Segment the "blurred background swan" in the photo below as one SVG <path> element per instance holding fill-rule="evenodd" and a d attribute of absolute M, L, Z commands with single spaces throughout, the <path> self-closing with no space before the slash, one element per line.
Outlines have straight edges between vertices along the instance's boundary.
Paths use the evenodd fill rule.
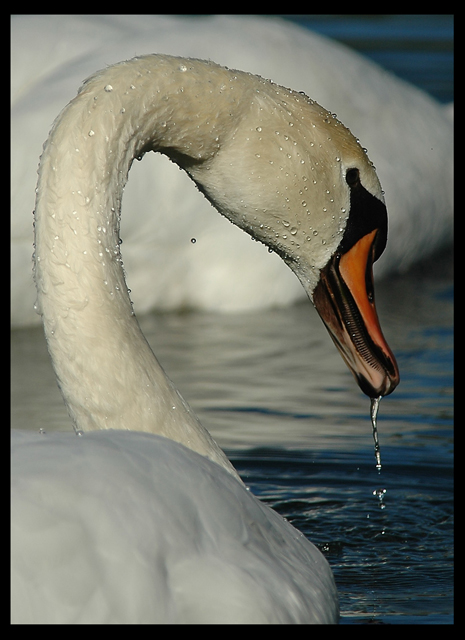
<path fill-rule="evenodd" d="M 75 95 L 76 87 L 94 70 L 135 55 L 156 52 L 212 59 L 223 65 L 259 74 L 281 84 L 303 91 L 339 116 L 368 149 L 386 194 L 390 227 L 390 242 L 376 269 L 379 276 L 404 270 L 452 241 L 453 225 L 452 179 L 452 110 L 340 44 L 277 18 L 228 16 L 186 17 L 154 16 L 35 16 L 12 17 L 12 249 L 12 323 L 17 327 L 40 322 L 33 309 L 35 292 L 31 274 L 32 230 L 31 224 L 38 158 L 56 113 Z M 191 187 L 189 178 L 163 157 L 151 155 L 133 168 L 123 202 L 122 233 L 125 265 L 137 312 L 191 308 L 218 311 L 235 311 L 287 305 L 304 297 L 300 284 L 278 257 L 215 214 L 205 199 Z"/>

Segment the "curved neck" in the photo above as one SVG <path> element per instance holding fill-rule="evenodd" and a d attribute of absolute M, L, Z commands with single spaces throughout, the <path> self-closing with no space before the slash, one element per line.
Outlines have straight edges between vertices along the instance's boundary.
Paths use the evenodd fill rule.
<path fill-rule="evenodd" d="M 140 330 L 127 290 L 120 251 L 119 220 L 122 193 L 132 161 L 148 150 L 163 151 L 187 170 L 198 171 L 214 157 L 220 147 L 222 137 L 229 135 L 240 115 L 237 103 L 231 116 L 235 94 L 224 92 L 224 102 L 213 117 L 205 93 L 205 81 L 200 82 L 195 63 L 186 60 L 190 70 L 177 58 L 154 56 L 117 65 L 95 75 L 86 82 L 76 98 L 64 109 L 55 122 L 41 158 L 35 213 L 35 275 L 39 305 L 49 349 L 60 387 L 76 428 L 81 430 L 110 428 L 146 431 L 167 436 L 214 460 L 235 474 L 227 458 L 198 421 L 164 373 Z M 229 72 L 213 65 L 215 82 L 230 82 Z"/>
<path fill-rule="evenodd" d="M 41 159 L 35 213 L 35 278 L 47 341 L 61 390 L 77 429 L 125 428 L 160 433 L 233 469 L 224 455 L 190 411 L 160 367 L 139 328 L 127 290 L 120 251 L 119 222 L 122 193 L 132 161 L 150 150 L 165 153 L 189 174 L 222 215 L 277 252 L 296 273 L 310 297 L 345 228 L 350 200 L 339 154 L 343 149 L 347 168 L 354 159 L 368 163 L 356 139 L 324 109 L 305 96 L 244 72 L 232 71 L 204 61 L 153 55 L 115 65 L 93 75 L 55 121 Z"/>

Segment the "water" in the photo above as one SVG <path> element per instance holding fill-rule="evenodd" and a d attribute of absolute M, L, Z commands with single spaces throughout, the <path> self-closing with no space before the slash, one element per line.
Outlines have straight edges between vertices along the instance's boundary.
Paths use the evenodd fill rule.
<path fill-rule="evenodd" d="M 381 457 L 379 441 L 377 426 L 377 419 L 381 397 L 371 398 L 370 407 L 370 413 L 372 424 L 376 465 L 377 470 L 380 471 L 382 466 L 381 463 Z"/>
<path fill-rule="evenodd" d="M 453 610 L 453 481 L 452 336 L 453 299 L 451 257 L 447 255 L 409 274 L 377 285 L 377 305 L 386 338 L 397 358 L 402 380 L 395 392 L 382 400 L 377 420 L 383 465 L 380 474 L 375 467 L 369 399 L 361 393 L 333 345 L 316 312 L 308 303 L 286 309 L 235 315 L 193 314 L 150 315 L 141 319 L 142 327 L 165 369 L 210 431 L 224 448 L 251 490 L 299 528 L 324 552 L 333 569 L 339 590 L 343 623 L 381 622 L 390 623 L 450 623 Z M 41 329 L 13 331 L 12 336 L 12 427 L 38 430 L 71 429 L 47 356 Z"/>
<path fill-rule="evenodd" d="M 376 285 L 378 311 L 385 336 L 397 359 L 401 374 L 401 385 L 381 403 L 378 418 L 378 434 L 382 455 L 382 471 L 375 467 L 369 399 L 361 394 L 310 304 L 302 304 L 286 309 L 228 316 L 205 314 L 153 314 L 141 319 L 142 327 L 165 369 L 211 433 L 224 448 L 251 490 L 300 529 L 324 552 L 333 568 L 340 596 L 341 623 L 386 623 L 445 624 L 453 622 L 453 291 L 452 258 L 448 253 L 407 274 Z M 315 16 L 309 26 L 349 43 L 444 102 L 452 100 L 452 18 L 441 16 Z M 12 331 L 12 428 L 72 430 L 47 355 L 41 328 Z"/>

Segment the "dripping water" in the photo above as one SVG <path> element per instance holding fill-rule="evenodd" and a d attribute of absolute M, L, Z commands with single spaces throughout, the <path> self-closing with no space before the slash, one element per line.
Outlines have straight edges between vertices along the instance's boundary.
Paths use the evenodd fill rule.
<path fill-rule="evenodd" d="M 377 418 L 381 396 L 375 398 L 371 398 L 370 412 L 373 430 L 374 448 L 376 463 L 376 468 L 380 474 L 382 466 L 381 463 L 380 448 L 378 436 L 377 422 Z M 378 488 L 373 491 L 373 495 L 378 497 L 380 509 L 385 509 L 384 499 L 386 492 L 386 488 Z"/>
<path fill-rule="evenodd" d="M 381 464 L 380 449 L 378 436 L 377 423 L 377 418 L 381 396 L 380 396 L 376 398 L 371 398 L 371 403 L 370 410 L 372 426 L 373 429 L 374 447 L 376 462 L 376 467 L 379 472 L 382 466 Z"/>

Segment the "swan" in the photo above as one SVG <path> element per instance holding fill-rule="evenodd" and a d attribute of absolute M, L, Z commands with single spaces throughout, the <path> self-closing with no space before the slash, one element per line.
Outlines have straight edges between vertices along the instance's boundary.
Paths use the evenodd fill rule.
<path fill-rule="evenodd" d="M 372 264 L 383 252 L 387 239 L 387 212 L 376 170 L 357 140 L 335 116 L 306 96 L 262 78 L 202 60 L 154 54 L 118 63 L 90 76 L 55 121 L 40 159 L 34 216 L 36 301 L 58 383 L 77 434 L 12 434 L 12 618 L 14 622 L 336 622 L 338 615 L 337 593 L 330 568 L 321 553 L 294 528 L 247 491 L 235 469 L 167 377 L 141 332 L 125 280 L 119 229 L 122 194 L 132 162 L 150 151 L 164 153 L 184 171 L 221 214 L 280 256 L 298 278 L 362 390 L 373 399 L 390 394 L 400 381 L 396 361 L 382 334 L 374 302 Z"/>
<path fill-rule="evenodd" d="M 31 223 L 38 157 L 55 115 L 73 97 L 76 87 L 96 69 L 141 54 L 154 51 L 212 60 L 229 67 L 243 69 L 272 79 L 279 84 L 301 90 L 335 112 L 368 149 L 386 194 L 390 218 L 390 243 L 375 268 L 377 278 L 406 269 L 453 240 L 453 125 L 443 106 L 418 89 L 402 81 L 343 45 L 277 18 L 246 16 L 205 16 L 201 17 L 157 16 L 22 15 L 12 17 L 12 122 L 11 313 L 14 326 L 37 324 L 41 321 L 33 309 L 35 294 L 30 265 L 32 238 Z M 305 292 L 276 254 L 271 254 L 212 211 L 210 204 L 191 188 L 188 177 L 161 156 L 153 154 L 135 166 L 124 194 L 122 228 L 127 276 L 139 314 L 152 309 L 176 310 L 190 308 L 227 312 L 285 306 L 305 297 Z M 164 266 L 169 259 L 176 267 L 167 272 Z M 163 210 L 172 211 L 168 219 L 160 219 Z M 198 240 L 194 248 L 188 243 L 193 236 Z"/>

